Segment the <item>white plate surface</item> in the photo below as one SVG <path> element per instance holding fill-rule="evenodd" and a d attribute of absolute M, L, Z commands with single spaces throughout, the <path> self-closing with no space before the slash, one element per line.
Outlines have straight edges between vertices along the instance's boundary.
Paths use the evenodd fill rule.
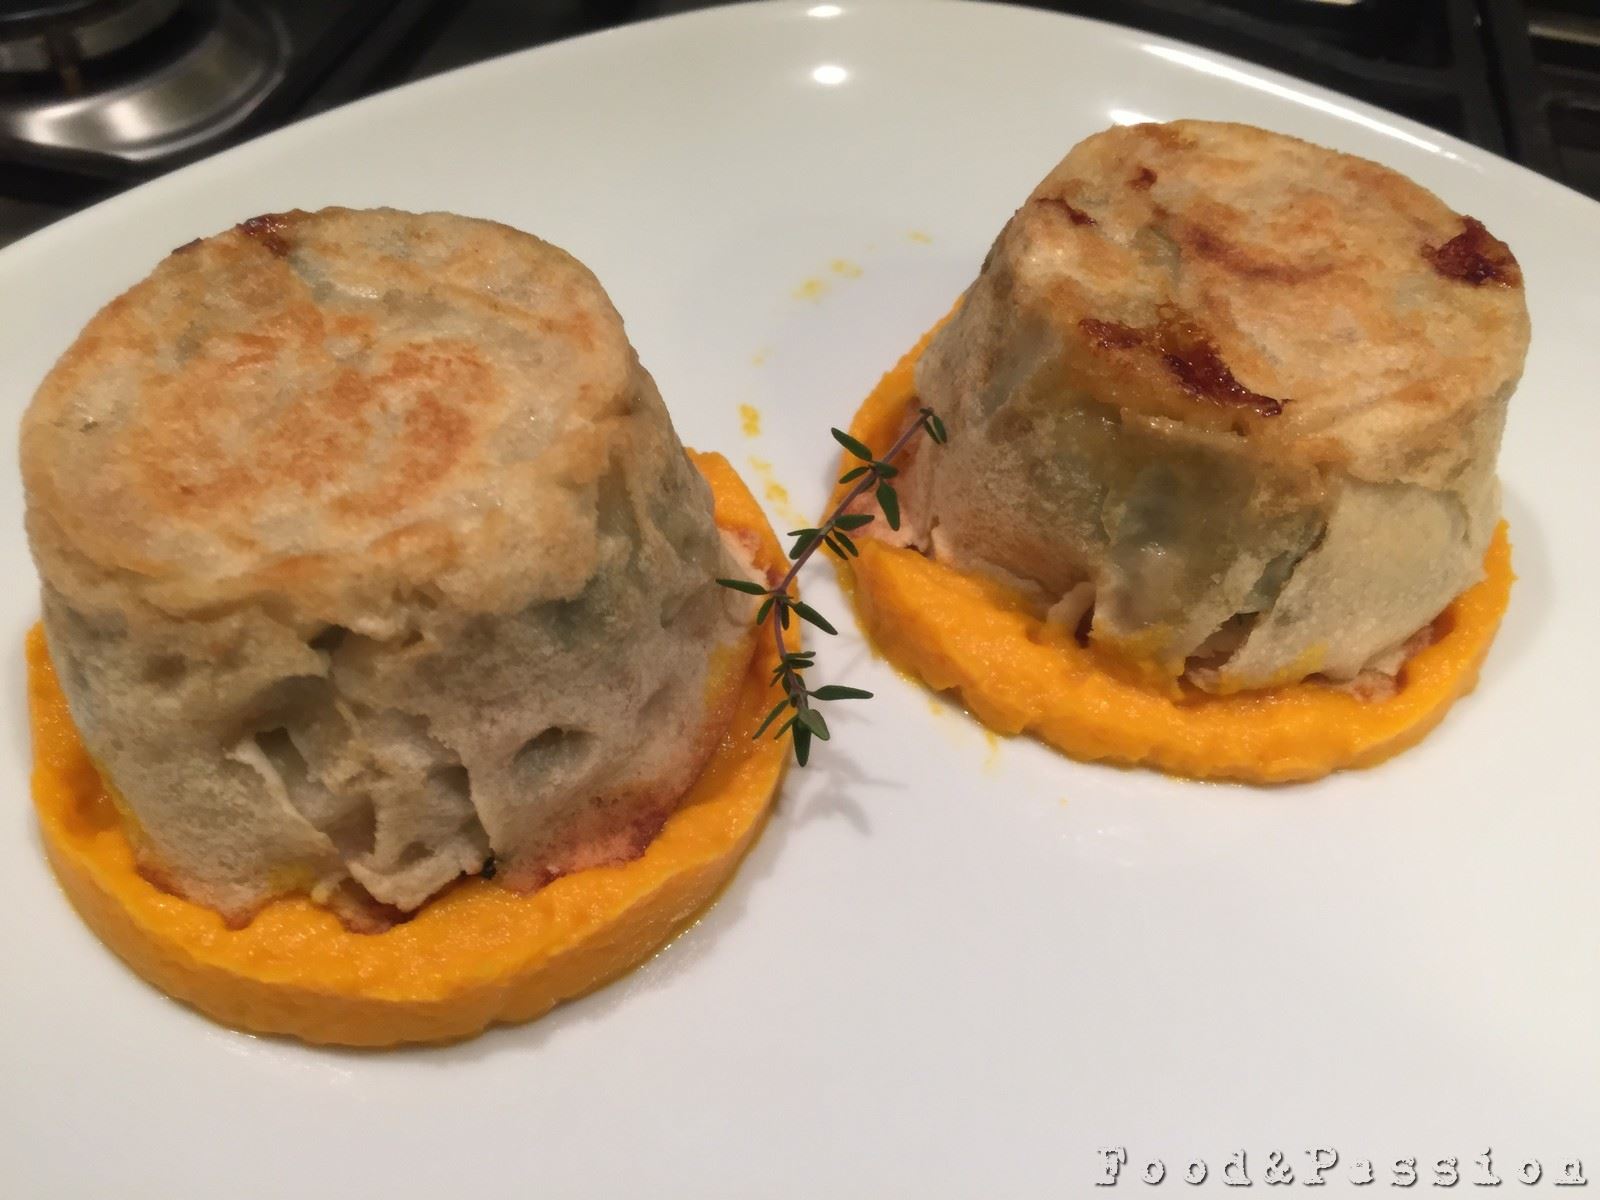
<path fill-rule="evenodd" d="M 165 999 L 128 973 L 75 919 L 46 870 L 29 807 L 21 638 L 38 611 L 10 435 L 0 465 L 0 556 L 13 582 L 0 599 L 0 753 L 9 796 L 0 832 L 0 1195 L 23 1198 L 611 1197 L 1073 1197 L 1094 1194 L 1102 1146 L 1127 1146 L 1133 1171 L 1155 1156 L 1176 1176 L 1197 1155 L 1213 1175 L 1241 1148 L 1258 1188 L 1275 1150 L 1303 1181 L 1310 1147 L 1377 1162 L 1384 1193 L 1394 1158 L 1469 1160 L 1489 1148 L 1511 1194 L 1519 1161 L 1579 1158 L 1600 1176 L 1600 739 L 1595 728 L 1600 302 L 1600 206 L 1431 130 L 1252 67 L 1125 30 L 1022 10 L 937 4 L 775 5 L 703 13 L 540 49 L 393 92 L 273 135 L 115 199 L 0 253 L 0 393 L 13 424 L 41 376 L 92 312 L 176 245 L 262 211 L 336 204 L 459 210 L 537 231 L 586 260 L 609 289 L 689 444 L 723 451 L 759 486 L 765 461 L 802 513 L 819 509 L 832 456 L 826 426 L 845 423 L 871 384 L 968 282 L 1005 217 L 1073 142 L 1111 122 L 1185 116 L 1251 121 L 1393 164 L 1508 239 L 1524 264 L 1535 335 L 1501 459 L 1520 584 L 1480 686 L 1421 747 L 1380 768 L 1281 791 L 1209 786 L 1074 764 L 1025 741 L 998 743 L 873 660 L 851 629 L 824 648 L 822 673 L 874 689 L 807 773 L 792 775 L 778 815 L 724 899 L 700 924 L 631 977 L 542 1021 L 443 1050 L 341 1054 L 228 1032 Z M 822 610 L 847 615 L 824 568 L 809 583 Z M 741 433 L 739 404 L 763 413 L 760 436 Z"/>

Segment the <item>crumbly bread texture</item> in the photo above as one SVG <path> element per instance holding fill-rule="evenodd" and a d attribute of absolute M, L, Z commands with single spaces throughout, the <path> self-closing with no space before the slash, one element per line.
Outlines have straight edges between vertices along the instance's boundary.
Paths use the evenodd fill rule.
<path fill-rule="evenodd" d="M 241 922 L 273 896 L 305 889 L 357 926 L 379 927 L 493 856 L 503 883 L 528 890 L 572 870 L 636 856 L 670 813 L 721 735 L 733 692 L 715 685 L 749 655 L 747 605 L 713 581 L 742 570 L 714 524 L 709 490 L 680 447 L 655 385 L 627 341 L 621 320 L 592 273 L 564 251 L 504 225 L 452 215 L 331 209 L 263 216 L 179 249 L 93 319 L 45 380 L 22 421 L 22 457 L 29 537 L 42 579 L 44 628 L 77 726 L 135 828 L 142 868 L 166 887 Z"/>
<path fill-rule="evenodd" d="M 1271 686 L 1317 674 L 1341 680 L 1397 668 L 1409 640 L 1477 577 L 1500 507 L 1494 468 L 1508 401 L 1522 369 L 1530 332 L 1520 269 L 1507 246 L 1392 169 L 1251 126 L 1182 121 L 1111 129 L 1081 142 L 1043 181 L 1000 233 L 976 281 L 917 367 L 918 394 L 950 427 L 950 445 L 918 456 L 907 478 L 908 511 L 920 543 L 945 560 L 1026 583 L 1066 621 L 1086 620 L 1088 636 L 1158 674 L 1220 692 Z"/>

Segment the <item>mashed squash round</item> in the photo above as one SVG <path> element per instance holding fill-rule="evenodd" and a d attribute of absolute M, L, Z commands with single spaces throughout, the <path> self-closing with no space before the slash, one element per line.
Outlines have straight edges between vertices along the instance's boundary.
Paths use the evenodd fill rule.
<path fill-rule="evenodd" d="M 743 674 L 736 714 L 708 766 L 643 856 L 625 865 L 579 870 L 531 894 L 517 894 L 478 877 L 463 880 L 426 905 L 413 919 L 379 934 L 352 933 L 330 912 L 302 896 L 272 902 L 243 929 L 230 929 L 216 912 L 159 889 L 138 872 L 123 821 L 74 728 L 38 627 L 28 637 L 29 696 L 35 755 L 33 794 L 46 850 L 63 889 L 94 932 L 144 979 L 220 1022 L 254 1032 L 291 1035 L 312 1042 L 367 1047 L 471 1037 L 493 1023 L 527 1021 L 614 978 L 645 959 L 697 915 L 729 878 L 758 832 L 786 762 L 787 745 L 750 736 L 770 704 L 769 680 L 776 649 L 763 637 Z M 781 567 L 784 557 L 759 507 L 725 460 L 717 455 L 691 455 L 713 489 L 717 524 L 758 547 L 756 559 L 763 568 Z"/>
<path fill-rule="evenodd" d="M 1484 578 L 1456 598 L 1434 622 L 1434 641 L 1407 660 L 1394 695 L 1371 700 L 1315 680 L 1265 690 L 1220 696 L 1187 689 L 1175 696 L 1164 682 L 1142 682 L 1093 647 L 1080 645 L 1071 631 L 1044 622 L 1028 599 L 993 579 L 955 570 L 914 550 L 862 538 L 859 557 L 840 570 L 864 628 L 877 647 L 895 666 L 937 690 L 954 690 L 979 721 L 1003 734 L 1029 733 L 1076 759 L 1146 766 L 1188 777 L 1270 783 L 1310 780 L 1342 768 L 1372 765 L 1414 744 L 1438 723 L 1453 702 L 1471 689 L 1505 610 L 1513 578 L 1506 528 L 1501 523 L 1486 554 Z M 849 432 L 872 447 L 886 447 L 905 424 L 915 396 L 913 373 L 926 337 L 879 383 L 858 412 Z"/>

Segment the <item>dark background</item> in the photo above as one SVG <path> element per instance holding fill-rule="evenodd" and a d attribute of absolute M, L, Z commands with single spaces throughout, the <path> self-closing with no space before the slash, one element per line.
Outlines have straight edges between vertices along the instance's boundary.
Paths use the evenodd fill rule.
<path fill-rule="evenodd" d="M 1033 6 L 1118 21 L 1214 48 L 1320 83 L 1430 124 L 1600 197 L 1600 0 L 1054 0 Z M 37 155 L 0 137 L 0 245 L 153 174 L 263 131 L 379 90 L 504 53 L 635 21 L 709 7 L 703 0 L 451 0 L 188 0 L 200 15 L 218 3 L 274 9 L 293 41 L 291 69 L 281 90 L 238 128 L 198 149 L 138 167 L 41 164 Z M 0 0 L 0 42 L 6 15 L 50 0 Z M 0 71 L 0 108 L 17 92 Z"/>

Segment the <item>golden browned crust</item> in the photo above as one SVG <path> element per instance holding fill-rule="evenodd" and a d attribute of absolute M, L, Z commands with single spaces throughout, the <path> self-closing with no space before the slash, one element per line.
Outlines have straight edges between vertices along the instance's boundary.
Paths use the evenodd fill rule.
<path fill-rule="evenodd" d="M 1505 244 L 1399 173 L 1378 164 L 1251 126 L 1194 121 L 1114 128 L 1084 140 L 1041 182 L 1002 234 L 996 252 L 1015 264 L 1021 289 L 1039 302 L 1034 316 L 1061 337 L 1089 392 L 1107 404 L 1209 431 L 1243 434 L 1257 454 L 1332 463 L 1367 478 L 1435 482 L 1483 449 L 1477 409 L 1518 377 L 1530 334 L 1519 267 Z"/>
<path fill-rule="evenodd" d="M 1318 673 L 1345 680 L 1395 660 L 1397 650 L 1476 577 L 1499 511 L 1494 467 L 1508 400 L 1520 375 L 1530 333 L 1520 268 L 1510 250 L 1481 225 L 1387 167 L 1249 126 L 1182 121 L 1111 129 L 1082 141 L 1049 174 L 1001 231 L 972 287 L 917 365 L 917 390 L 948 424 L 951 444 L 907 469 L 908 525 L 921 546 L 952 562 L 996 571 L 1081 615 L 1092 602 L 1092 638 L 1165 675 L 1219 691 L 1266 687 Z"/>
<path fill-rule="evenodd" d="M 395 590 L 421 578 L 488 611 L 527 603 L 526 572 L 494 548 L 571 536 L 556 499 L 569 486 L 591 485 L 606 468 L 605 423 L 626 418 L 625 387 L 632 357 L 618 317 L 585 268 L 563 251 L 505 226 L 456 216 L 333 210 L 263 216 L 181 249 L 97 315 L 43 383 L 23 425 L 23 465 L 35 523 L 35 545 L 54 569 L 114 578 L 165 613 L 202 612 L 275 592 L 316 593 L 330 609 L 354 607 L 367 617 Z M 540 590 L 560 596 L 582 581 L 557 567 L 582 558 L 554 553 Z M 530 419 L 526 391 L 533 374 L 557 412 Z M 593 434 L 551 440 L 558 418 L 594 426 Z M 501 469 L 512 459 L 538 459 L 538 468 Z M 347 569 L 351 553 L 363 556 L 359 578 Z"/>
<path fill-rule="evenodd" d="M 180 249 L 94 318 L 43 383 L 23 422 L 22 459 L 30 540 L 43 580 L 45 630 L 79 729 L 134 819 L 145 870 L 237 922 L 274 895 L 307 889 L 358 925 L 382 925 L 493 855 L 511 878 L 540 878 L 570 863 L 637 849 L 636 830 L 657 828 L 726 724 L 726 698 L 707 686 L 712 662 L 747 652 L 747 607 L 713 582 L 740 569 L 715 527 L 709 488 L 684 455 L 660 398 L 598 281 L 568 253 L 508 226 L 449 215 L 335 209 L 265 215 Z"/>

